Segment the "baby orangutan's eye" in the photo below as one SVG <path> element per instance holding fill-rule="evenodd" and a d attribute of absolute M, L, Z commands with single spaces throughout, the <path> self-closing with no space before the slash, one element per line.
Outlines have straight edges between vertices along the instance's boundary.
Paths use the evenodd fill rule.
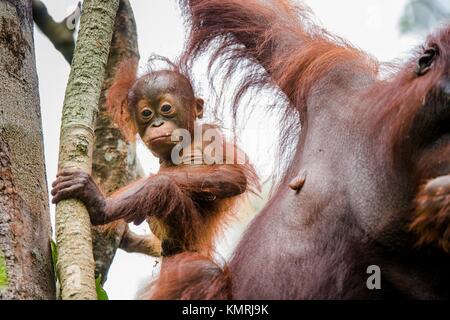
<path fill-rule="evenodd" d="M 168 104 L 164 104 L 164 106 L 163 104 L 160 110 L 163 111 L 161 112 L 167 113 L 171 111 L 172 110 L 172 106 Z"/>
<path fill-rule="evenodd" d="M 147 109 L 146 109 L 142 111 L 141 114 L 144 118 L 148 118 L 152 116 L 153 114 L 153 112 L 151 110 Z"/>

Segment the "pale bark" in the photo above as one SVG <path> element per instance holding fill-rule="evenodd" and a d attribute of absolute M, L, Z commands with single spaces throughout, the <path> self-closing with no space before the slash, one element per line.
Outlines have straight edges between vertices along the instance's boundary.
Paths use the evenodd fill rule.
<path fill-rule="evenodd" d="M 31 9 L 31 0 L 9 0 L 0 2 L 0 299 L 55 299 L 54 277 L 52 268 L 50 242 L 51 238 L 51 229 L 45 171 L 42 130 L 33 38 L 33 27 Z"/>
<path fill-rule="evenodd" d="M 84 0 L 80 28 L 64 103 L 61 130 L 61 136 L 59 160 L 59 170 L 67 168 L 78 168 L 90 173 L 92 164 L 92 155 L 94 143 L 94 125 L 98 111 L 98 105 L 108 57 L 119 0 Z M 57 204 L 56 211 L 56 231 L 58 250 L 58 258 L 57 267 L 62 290 L 62 299 L 96 299 L 94 272 L 94 261 L 92 249 L 91 226 L 88 213 L 83 203 L 77 200 L 65 200 Z"/>
<path fill-rule="evenodd" d="M 96 138 L 93 155 L 93 177 L 104 193 L 108 195 L 144 175 L 136 156 L 136 147 L 134 143 L 128 145 L 119 129 L 112 121 L 106 109 L 105 102 L 107 93 L 113 82 L 118 65 L 121 61 L 132 58 L 139 59 L 139 54 L 135 19 L 129 0 L 121 0 L 115 23 L 115 27 L 108 60 L 105 77 L 99 103 L 99 114 L 97 118 L 95 133 Z M 110 266 L 119 247 L 129 252 L 137 252 L 152 255 L 159 255 L 159 241 L 151 236 L 139 236 L 132 233 L 124 220 L 102 227 L 92 227 L 94 256 L 96 265 L 96 276 L 101 276 L 102 284 L 106 281 Z"/>
<path fill-rule="evenodd" d="M 104 193 L 108 195 L 136 179 L 136 158 L 135 145 L 128 145 L 124 139 L 119 129 L 113 124 L 105 106 L 106 94 L 113 82 L 117 66 L 123 59 L 132 58 L 139 59 L 135 21 L 131 7 L 128 1 L 121 0 L 119 5 L 119 9 L 116 17 L 114 31 L 103 85 L 99 103 L 99 114 L 96 122 L 95 133 L 96 139 L 94 148 L 92 173 L 95 180 Z M 108 226 L 92 227 L 94 255 L 96 266 L 96 276 L 101 276 L 102 284 L 106 281 L 108 272 L 126 229 L 127 225 L 123 220 Z"/>

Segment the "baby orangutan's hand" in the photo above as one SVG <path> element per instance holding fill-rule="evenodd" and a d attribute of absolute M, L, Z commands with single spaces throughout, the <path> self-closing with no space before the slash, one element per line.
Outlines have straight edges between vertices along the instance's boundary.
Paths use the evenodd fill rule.
<path fill-rule="evenodd" d="M 53 183 L 51 193 L 53 197 L 52 202 L 55 204 L 63 200 L 70 199 L 77 199 L 83 202 L 89 212 L 92 224 L 96 225 L 103 224 L 105 217 L 105 198 L 90 175 L 78 169 L 68 169 L 60 171 L 57 175 L 57 179 Z"/>

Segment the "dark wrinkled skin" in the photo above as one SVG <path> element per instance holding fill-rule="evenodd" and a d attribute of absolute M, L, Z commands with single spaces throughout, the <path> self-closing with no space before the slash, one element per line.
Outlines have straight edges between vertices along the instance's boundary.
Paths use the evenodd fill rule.
<path fill-rule="evenodd" d="M 191 25 L 185 52 L 182 57 L 190 63 L 197 58 L 208 56 L 210 65 L 221 64 L 225 66 L 218 73 L 214 68 L 211 75 L 238 75 L 244 81 L 237 94 L 249 86 L 258 89 L 275 83 L 288 100 L 283 108 L 293 111 L 286 115 L 301 125 L 299 136 L 287 126 L 282 139 L 289 135 L 296 139 L 287 151 L 294 151 L 286 176 L 271 202 L 254 219 L 236 248 L 224 274 L 231 278 L 231 297 L 238 299 L 450 299 L 450 256 L 440 242 L 450 231 L 448 202 L 431 191 L 429 184 L 443 183 L 442 190 L 448 190 L 447 180 L 434 180 L 450 174 L 450 25 L 429 38 L 423 47 L 418 49 L 412 58 L 387 78 L 378 68 L 380 64 L 354 49 L 344 46 L 312 21 L 309 10 L 296 1 L 224 0 L 181 0 L 184 13 Z M 381 268 L 381 290 L 370 290 L 366 282 L 370 275 L 366 271 L 371 264 Z M 420 219 L 422 229 L 418 230 L 411 225 L 415 218 Z M 207 284 L 201 290 L 214 295 L 214 287 Z M 418 192 L 423 201 L 424 206 L 416 207 Z M 437 219 L 435 206 L 439 207 L 443 219 Z M 205 268 L 204 275 L 209 276 L 209 269 Z M 266 73 L 258 74 L 260 66 Z M 241 65 L 247 67 L 234 72 Z M 417 243 L 425 238 L 428 243 Z"/>
<path fill-rule="evenodd" d="M 374 80 L 352 72 L 351 67 L 343 68 L 323 81 L 332 84 L 326 91 L 334 94 L 329 95 L 320 90 L 309 98 L 307 124 L 295 156 L 295 171 L 288 180 L 295 182 L 306 171 L 307 177 L 300 191 L 284 186 L 269 205 L 255 219 L 239 244 L 229 265 L 232 276 L 233 299 L 450 299 L 450 257 L 444 249 L 449 248 L 450 231 L 448 198 L 444 201 L 436 195 L 436 185 L 442 190 L 450 190 L 449 178 L 439 178 L 450 173 L 450 133 L 443 132 L 436 137 L 423 134 L 434 130 L 442 119 L 448 119 L 449 97 L 441 91 L 443 113 L 424 112 L 416 116 L 421 127 L 414 126 L 400 142 L 406 148 L 413 148 L 412 156 L 399 160 L 398 166 L 392 167 L 392 150 L 386 150 L 385 143 L 374 143 L 370 130 L 371 117 L 363 118 L 367 107 L 354 93 L 365 90 Z M 367 290 L 367 268 L 370 264 L 381 267 L 382 290 Z M 425 191 L 429 198 L 425 205 L 415 208 L 416 186 L 428 182 Z M 410 224 L 417 209 L 417 215 L 426 213 L 417 230 L 410 231 Z M 345 84 L 338 82 L 343 73 L 348 79 Z M 436 214 L 440 210 L 443 217 L 439 223 Z M 257 240 L 272 243 L 262 247 Z M 418 243 L 419 237 L 426 239 Z"/>
<path fill-rule="evenodd" d="M 170 153 L 174 145 L 170 138 L 173 131 L 178 128 L 188 129 L 192 133 L 195 118 L 201 118 L 203 114 L 203 100 L 194 97 L 189 82 L 177 75 L 169 72 L 162 71 L 149 76 L 137 82 L 133 88 L 133 102 L 134 118 L 138 128 L 138 132 L 144 142 L 157 157 L 167 162 L 170 162 Z M 171 106 L 170 112 L 163 112 L 163 107 Z M 151 112 L 152 116 L 144 116 L 143 112 Z"/>
<path fill-rule="evenodd" d="M 135 183 L 130 187 L 118 192 L 107 199 L 99 189 L 91 176 L 83 171 L 75 169 L 69 169 L 58 172 L 57 179 L 53 182 L 51 194 L 53 195 L 52 203 L 57 203 L 62 200 L 75 198 L 82 201 L 85 205 L 90 215 L 92 225 L 103 225 L 123 218 L 128 223 L 132 222 L 137 225 L 141 224 L 147 217 L 147 213 L 138 210 L 131 216 L 125 216 L 121 214 L 123 206 L 126 206 L 131 197 L 150 192 L 155 192 L 160 186 L 158 186 L 158 179 L 146 179 Z"/>
<path fill-rule="evenodd" d="M 82 201 L 85 205 L 91 215 L 91 221 L 93 225 L 100 225 L 105 223 L 106 219 L 106 210 L 105 212 L 106 204 L 105 197 L 95 183 L 90 175 L 80 170 L 75 169 L 61 170 L 57 175 L 57 179 L 53 183 L 51 193 L 53 197 L 52 203 L 56 204 L 62 200 L 74 198 Z"/>

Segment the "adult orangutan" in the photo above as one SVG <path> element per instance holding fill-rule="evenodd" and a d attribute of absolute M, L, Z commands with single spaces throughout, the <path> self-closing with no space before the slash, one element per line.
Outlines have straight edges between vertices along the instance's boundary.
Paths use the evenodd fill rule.
<path fill-rule="evenodd" d="M 203 116 L 203 100 L 195 97 L 191 82 L 176 66 L 166 59 L 155 56 L 153 60 L 163 60 L 170 66 L 166 69 L 152 70 L 137 78 L 137 61 L 128 61 L 122 64 L 117 74 L 116 79 L 108 94 L 107 104 L 114 120 L 129 140 L 133 140 L 137 133 L 155 156 L 159 158 L 161 167 L 158 173 L 136 182 L 105 198 L 89 175 L 76 169 L 60 171 L 53 185 L 52 194 L 54 203 L 69 198 L 76 198 L 84 202 L 94 225 L 106 224 L 121 219 L 139 224 L 147 219 L 154 234 L 161 240 L 162 256 L 169 257 L 185 251 L 194 252 L 202 256 L 212 257 L 214 246 L 213 240 L 220 228 L 233 215 L 233 207 L 238 196 L 247 191 L 256 190 L 258 186 L 257 178 L 252 166 L 237 157 L 242 157 L 236 146 L 225 142 L 218 129 L 210 125 L 204 125 L 200 134 L 209 130 L 209 137 L 223 140 L 213 142 L 224 150 L 219 149 L 207 159 L 208 155 L 205 151 L 212 142 L 199 139 L 174 152 L 174 148 L 179 144 L 177 131 L 184 129 L 188 135 L 182 139 L 191 139 L 197 126 L 196 119 Z"/>
<path fill-rule="evenodd" d="M 232 75 L 234 69 L 244 79 L 236 96 L 237 101 L 248 88 L 276 87 L 285 103 L 284 137 L 294 137 L 294 152 L 286 162 L 288 167 L 272 200 L 253 221 L 238 245 L 223 275 L 205 260 L 185 254 L 171 261 L 171 267 L 164 269 L 157 297 L 170 298 L 299 299 L 359 299 L 392 298 L 435 299 L 450 298 L 450 27 L 445 28 L 429 38 L 407 63 L 383 79 L 380 70 L 381 64 L 341 39 L 333 36 L 311 22 L 307 10 L 286 0 L 261 1 L 253 0 L 181 0 L 192 27 L 184 58 L 188 65 L 211 49 L 210 44 L 214 44 L 211 64 L 217 60 L 226 77 Z M 370 290 L 367 285 L 368 267 L 373 265 L 381 268 L 381 290 Z M 207 285 L 227 281 L 228 285 Z M 203 294 L 191 295 L 192 289 Z"/>

